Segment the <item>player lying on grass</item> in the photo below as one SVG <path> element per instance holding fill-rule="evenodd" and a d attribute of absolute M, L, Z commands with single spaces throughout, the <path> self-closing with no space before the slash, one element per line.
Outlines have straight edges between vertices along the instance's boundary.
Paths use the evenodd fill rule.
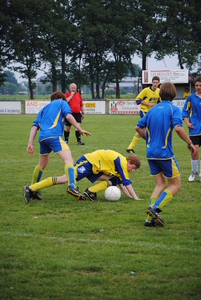
<path fill-rule="evenodd" d="M 174 129 L 180 138 L 188 144 L 188 149 L 194 152 L 195 148 L 191 141 L 182 127 L 182 118 L 180 109 L 172 104 L 172 100 L 176 97 L 176 88 L 171 82 L 164 82 L 161 87 L 159 94 L 162 100 L 160 103 L 155 106 L 137 123 L 136 130 L 146 141 L 147 153 L 147 158 L 151 175 L 154 177 L 155 183 L 155 188 L 150 198 L 150 205 L 145 212 L 150 216 L 145 222 L 145 226 L 154 226 L 157 224 L 164 227 L 164 223 L 159 214 L 164 206 L 177 194 L 181 187 L 181 183 L 179 167 L 173 153 L 172 140 L 172 133 Z M 167 178 L 169 185 L 166 189 L 165 180 L 165 176 Z"/>
<path fill-rule="evenodd" d="M 84 197 L 79 192 L 76 188 L 75 183 L 75 172 L 73 164 L 73 160 L 70 149 L 63 139 L 63 134 L 65 118 L 82 134 L 89 136 L 92 134 L 82 129 L 79 123 L 78 124 L 71 114 L 69 106 L 65 100 L 65 97 L 63 93 L 59 91 L 55 91 L 51 96 L 51 103 L 41 109 L 33 123 L 30 133 L 28 145 L 26 150 L 33 156 L 33 143 L 38 129 L 39 131 L 39 144 L 40 148 L 39 152 L 39 163 L 35 168 L 33 173 L 32 182 L 33 183 L 39 182 L 42 175 L 42 173 L 49 161 L 49 156 L 52 151 L 56 153 L 60 157 L 64 163 L 65 167 L 64 166 L 65 174 L 68 178 L 68 182 L 67 193 L 72 195 L 79 199 Z M 28 204 L 29 200 L 29 189 L 27 185 L 25 188 L 25 200 Z M 40 195 L 35 191 L 33 198 L 40 200 Z"/>
<path fill-rule="evenodd" d="M 84 195 L 92 201 L 97 199 L 97 193 L 104 190 L 109 186 L 115 185 L 113 186 L 119 185 L 120 189 L 126 196 L 134 199 L 135 200 L 139 200 L 135 192 L 129 179 L 129 172 L 132 172 L 139 168 L 141 164 L 139 158 L 135 154 L 131 155 L 127 158 L 116 152 L 112 150 L 98 150 L 91 153 L 88 153 L 78 159 L 74 165 L 75 171 L 75 179 L 79 181 L 84 178 L 86 178 L 92 183 L 98 180 L 101 182 L 85 190 Z M 31 201 L 30 200 L 35 198 L 34 195 L 35 191 L 45 188 L 50 187 L 57 184 L 66 184 L 68 181 L 66 174 L 59 177 L 50 177 L 44 180 L 37 183 L 31 185 L 26 189 L 25 196 L 25 200 L 27 203 Z"/>

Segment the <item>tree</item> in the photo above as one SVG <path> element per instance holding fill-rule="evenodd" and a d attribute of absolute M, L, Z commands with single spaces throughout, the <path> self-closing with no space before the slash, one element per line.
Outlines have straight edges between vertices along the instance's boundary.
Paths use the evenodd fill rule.
<path fill-rule="evenodd" d="M 173 0 L 163 1 L 164 17 L 168 26 L 166 26 L 167 31 L 164 37 L 169 46 L 167 53 L 171 53 L 171 55 L 177 54 L 180 68 L 183 69 L 185 65 L 189 68 L 191 68 L 193 64 L 197 61 L 198 48 L 198 40 L 192 40 L 194 24 L 192 28 L 192 19 L 197 16 L 194 12 L 197 8 L 193 6 L 191 0 L 191 6 L 189 6 L 189 1 L 184 1 L 180 2 Z"/>
<path fill-rule="evenodd" d="M 132 12 L 129 5 L 129 1 L 123 1 L 119 0 L 117 1 L 112 0 L 110 1 L 106 1 L 105 5 L 107 25 L 107 37 L 109 41 L 109 47 L 112 54 L 110 58 L 112 62 L 111 67 L 109 80 L 116 83 L 116 97 L 120 99 L 120 92 L 119 83 L 124 76 L 128 73 L 128 69 L 132 67 L 131 59 L 132 55 L 136 50 L 136 44 L 131 34 L 132 28 L 133 30 Z"/>
<path fill-rule="evenodd" d="M 37 72 L 36 71 L 41 65 L 41 61 L 40 56 L 41 50 L 44 46 L 44 41 L 41 37 L 40 32 L 40 28 L 37 21 L 42 17 L 43 13 L 47 7 L 47 1 L 33 0 L 27 0 L 25 4 L 22 0 L 16 0 L 9 3 L 9 11 L 11 18 L 11 25 L 9 29 L 9 35 L 11 46 L 14 51 L 14 55 L 13 62 L 21 63 L 19 64 L 21 65 L 13 67 L 14 70 L 20 72 L 23 78 L 27 78 L 29 87 L 30 97 L 33 100 L 33 90 L 36 84 L 31 81 L 36 77 Z"/>
<path fill-rule="evenodd" d="M 6 67 L 8 63 L 11 58 L 12 50 L 10 46 L 10 42 L 8 38 L 8 28 L 11 21 L 10 18 L 8 10 L 8 1 L 6 0 L 0 0 L 0 37 L 1 35 L 0 42 L 0 86 L 3 84 L 6 79 L 6 73 L 4 72 L 4 68 Z"/>

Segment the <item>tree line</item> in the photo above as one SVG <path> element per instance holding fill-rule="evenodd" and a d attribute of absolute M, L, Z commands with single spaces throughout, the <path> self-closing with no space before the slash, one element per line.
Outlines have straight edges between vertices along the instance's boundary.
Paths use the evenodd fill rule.
<path fill-rule="evenodd" d="M 146 70 L 146 61 L 154 52 L 156 59 L 161 59 L 166 55 L 177 55 L 180 68 L 188 67 L 191 71 L 201 49 L 201 8 L 198 0 L 184 0 L 180 2 L 176 0 L 92 0 L 25 0 L 0 0 L 0 86 L 5 80 L 4 68 L 8 67 L 20 73 L 27 80 L 31 99 L 33 99 L 33 91 L 36 85 L 33 81 L 42 65 L 46 66 L 47 81 L 51 82 L 53 91 L 57 90 L 57 85 L 61 85 L 61 89 L 64 93 L 70 82 L 76 82 L 80 91 L 83 84 L 91 86 L 92 98 L 104 97 L 105 89 L 108 82 L 116 83 L 116 97 L 120 97 L 119 82 L 129 71 L 134 77 L 139 70 L 131 62 L 133 55 L 137 53 L 142 59 L 142 69 Z"/>

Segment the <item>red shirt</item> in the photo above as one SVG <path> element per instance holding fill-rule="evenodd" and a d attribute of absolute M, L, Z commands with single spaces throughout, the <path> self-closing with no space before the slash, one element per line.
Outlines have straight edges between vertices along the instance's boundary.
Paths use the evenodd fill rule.
<path fill-rule="evenodd" d="M 81 111 L 81 107 L 83 107 L 83 102 L 80 94 L 76 92 L 68 103 L 71 109 L 72 113 L 79 113 Z M 67 98 L 72 94 L 70 92 L 66 92 L 65 95 L 66 99 Z"/>

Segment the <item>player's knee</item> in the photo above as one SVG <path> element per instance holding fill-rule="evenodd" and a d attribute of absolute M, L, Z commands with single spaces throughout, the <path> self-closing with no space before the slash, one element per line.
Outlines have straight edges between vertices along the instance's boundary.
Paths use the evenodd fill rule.
<path fill-rule="evenodd" d="M 113 178 L 112 176 L 109 180 L 109 181 L 111 184 L 109 185 L 116 186 L 119 184 L 119 179 L 118 178 L 114 176 Z"/>

